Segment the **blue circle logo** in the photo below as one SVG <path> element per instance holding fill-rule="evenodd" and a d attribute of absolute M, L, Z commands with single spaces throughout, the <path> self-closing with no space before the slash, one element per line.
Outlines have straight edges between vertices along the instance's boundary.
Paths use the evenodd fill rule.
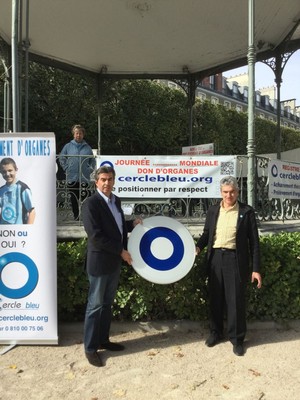
<path fill-rule="evenodd" d="M 273 177 L 277 177 L 278 175 L 278 169 L 276 165 L 274 164 L 271 169 L 271 172 Z"/>
<path fill-rule="evenodd" d="M 179 222 L 169 217 L 159 216 L 155 216 L 144 219 L 142 224 L 137 224 L 129 236 L 128 245 L 128 250 L 132 256 L 132 265 L 135 271 L 143 278 L 153 283 L 160 284 L 169 284 L 178 281 L 188 273 L 194 264 L 195 254 L 195 242 L 188 230 Z"/>
<path fill-rule="evenodd" d="M 139 248 L 141 256 L 145 263 L 155 270 L 163 271 L 167 271 L 177 267 L 180 263 L 183 257 L 184 253 L 184 245 L 182 240 L 178 234 L 171 229 L 164 227 L 157 227 L 149 230 L 145 233 L 141 239 Z M 169 258 L 165 259 L 159 259 L 152 254 L 151 249 L 151 245 L 154 240 L 162 237 L 166 238 L 170 240 L 173 246 L 173 254 Z"/>
<path fill-rule="evenodd" d="M 5 221 L 10 223 L 14 223 L 16 219 L 16 213 L 15 208 L 9 205 L 7 205 L 3 207 L 2 212 L 2 217 Z"/>
<path fill-rule="evenodd" d="M 113 168 L 114 168 L 114 167 L 113 163 L 107 160 L 105 161 L 104 161 L 100 164 L 100 168 L 102 166 L 109 166 Z"/>
<path fill-rule="evenodd" d="M 17 289 L 13 289 L 8 287 L 4 285 L 2 279 L 0 279 L 0 294 L 9 298 L 16 299 L 22 298 L 28 296 L 35 288 L 38 282 L 38 276 L 39 278 L 38 270 L 35 264 L 31 258 L 21 253 L 16 252 L 12 252 L 4 255 L 0 257 L 0 278 L 2 272 L 5 267 L 11 263 L 16 262 L 14 263 L 19 263 L 25 266 L 28 272 L 29 277 L 25 285 Z"/>

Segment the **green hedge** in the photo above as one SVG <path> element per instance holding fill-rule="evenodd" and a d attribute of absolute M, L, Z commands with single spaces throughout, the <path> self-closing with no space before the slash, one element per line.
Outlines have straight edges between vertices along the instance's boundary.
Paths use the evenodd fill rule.
<path fill-rule="evenodd" d="M 205 274 L 205 268 L 204 253 L 196 259 L 192 269 L 187 276 L 178 282 L 167 285 L 159 285 L 148 282 L 136 274 L 132 267 L 124 265 L 122 270 L 120 282 L 114 306 L 114 318 L 121 320 L 143 320 L 174 319 L 205 320 L 208 316 L 207 293 L 207 280 Z M 273 320 L 300 319 L 300 233 L 283 233 L 260 237 L 263 287 L 259 290 L 249 282 L 248 299 L 248 319 Z M 59 319 L 65 321 L 78 321 L 83 320 L 88 288 L 88 282 L 83 268 L 85 255 L 86 239 L 75 241 L 58 243 L 58 307 Z"/>

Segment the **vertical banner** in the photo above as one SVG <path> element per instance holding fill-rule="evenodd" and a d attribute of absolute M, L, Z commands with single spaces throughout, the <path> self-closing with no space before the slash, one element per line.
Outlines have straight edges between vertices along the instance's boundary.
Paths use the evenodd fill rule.
<path fill-rule="evenodd" d="M 53 133 L 10 133 L 0 135 L 0 343 L 13 344 L 57 344 L 58 340 L 57 331 L 57 273 L 56 248 L 56 156 L 55 138 Z"/>

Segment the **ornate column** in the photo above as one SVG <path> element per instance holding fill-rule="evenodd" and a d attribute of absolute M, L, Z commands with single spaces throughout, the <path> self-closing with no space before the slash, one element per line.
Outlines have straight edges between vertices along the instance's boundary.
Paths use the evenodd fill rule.
<path fill-rule="evenodd" d="M 255 175 L 256 177 L 255 170 L 255 62 L 256 58 L 254 41 L 255 13 L 255 8 L 254 6 L 255 0 L 248 0 L 248 52 L 247 56 L 248 60 L 248 77 L 249 81 L 248 94 L 248 138 L 247 145 L 248 165 L 247 188 L 247 200 L 248 204 L 254 207 L 255 205 Z"/>

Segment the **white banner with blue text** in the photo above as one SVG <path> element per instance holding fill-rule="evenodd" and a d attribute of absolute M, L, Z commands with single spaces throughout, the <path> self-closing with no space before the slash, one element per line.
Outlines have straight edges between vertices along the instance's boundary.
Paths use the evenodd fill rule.
<path fill-rule="evenodd" d="M 57 344 L 58 340 L 57 327 L 57 272 L 56 249 L 56 155 L 55 138 L 53 133 L 1 133 L 0 138 L 0 311 L 0 343 L 7 344 Z"/>
<path fill-rule="evenodd" d="M 271 160 L 269 163 L 269 198 L 288 199 L 300 199 L 300 164 L 288 162 L 286 162 L 279 160 Z"/>
<path fill-rule="evenodd" d="M 219 184 L 222 177 L 226 175 L 236 176 L 236 156 L 210 156 L 208 157 L 196 156 L 97 156 L 97 166 L 107 165 L 113 167 L 116 172 L 116 176 L 114 193 L 123 198 L 220 198 L 220 188 Z"/>

